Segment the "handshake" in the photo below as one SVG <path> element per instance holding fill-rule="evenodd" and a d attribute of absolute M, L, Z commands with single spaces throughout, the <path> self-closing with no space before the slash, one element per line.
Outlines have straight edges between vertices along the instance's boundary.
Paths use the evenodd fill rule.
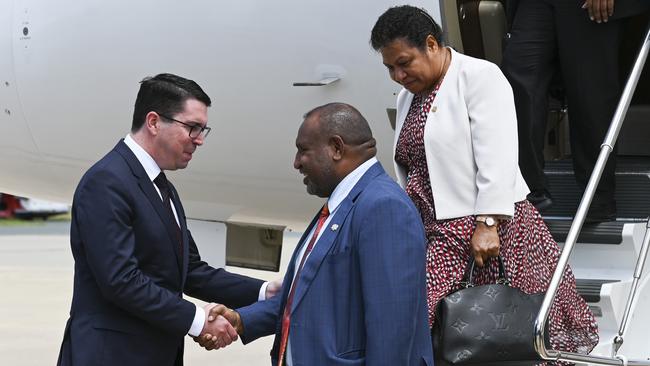
<path fill-rule="evenodd" d="M 200 335 L 194 338 L 194 341 L 207 350 L 223 348 L 229 345 L 238 339 L 238 334 L 243 334 L 243 327 L 240 316 L 236 311 L 229 309 L 224 305 L 220 304 L 210 303 L 203 307 L 206 314 L 206 320 Z"/>
<path fill-rule="evenodd" d="M 223 348 L 229 345 L 238 339 L 238 335 L 243 334 L 243 325 L 239 313 L 221 304 L 211 303 L 203 307 L 206 317 L 202 331 L 198 336 L 193 337 L 194 341 L 207 350 Z M 282 285 L 282 279 L 268 282 L 264 294 L 264 299 L 269 299 L 275 296 L 281 291 Z"/>

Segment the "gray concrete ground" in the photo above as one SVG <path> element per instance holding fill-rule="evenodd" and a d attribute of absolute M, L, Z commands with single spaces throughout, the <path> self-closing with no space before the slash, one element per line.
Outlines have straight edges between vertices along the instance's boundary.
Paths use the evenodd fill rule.
<path fill-rule="evenodd" d="M 69 247 L 69 222 L 50 222 L 25 226 L 0 227 L 0 287 L 2 295 L 0 299 L 0 366 L 39 366 L 56 364 L 58 352 L 72 296 L 73 262 Z M 232 365 L 237 366 L 270 365 L 269 352 L 272 342 L 272 337 L 263 338 L 244 347 L 240 341 L 225 349 L 208 352 L 198 347 L 188 336 L 186 342 L 185 365 Z M 268 280 L 278 278 L 280 274 L 269 272 L 228 268 L 233 271 Z M 282 266 L 286 266 L 287 258 L 291 251 L 286 250 L 282 259 Z"/>

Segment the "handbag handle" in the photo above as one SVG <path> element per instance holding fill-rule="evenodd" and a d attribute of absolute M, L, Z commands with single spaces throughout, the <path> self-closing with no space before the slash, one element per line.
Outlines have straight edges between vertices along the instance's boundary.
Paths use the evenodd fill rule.
<path fill-rule="evenodd" d="M 475 260 L 473 256 L 472 256 L 467 266 L 463 280 L 459 283 L 465 288 L 474 287 L 475 285 L 473 282 L 473 275 L 475 264 Z M 504 262 L 500 254 L 497 258 L 499 266 L 499 276 L 496 282 L 498 284 L 508 285 L 511 283 L 507 277 Z"/>

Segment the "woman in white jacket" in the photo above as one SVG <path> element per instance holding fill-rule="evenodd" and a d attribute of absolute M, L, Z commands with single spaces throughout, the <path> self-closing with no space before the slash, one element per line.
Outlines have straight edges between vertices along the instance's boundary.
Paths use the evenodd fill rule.
<path fill-rule="evenodd" d="M 497 66 L 489 62 L 460 54 L 442 44 L 440 27 L 424 10 L 409 6 L 399 6 L 387 10 L 377 21 L 372 31 L 371 46 L 380 53 L 392 79 L 404 87 L 397 98 L 397 123 L 394 144 L 395 167 L 398 180 L 419 209 L 429 241 L 427 259 L 427 292 L 430 327 L 435 320 L 434 311 L 440 299 L 458 288 L 469 259 L 473 256 L 480 268 L 476 275 L 477 283 L 493 283 L 498 274 L 497 261 L 489 259 L 500 254 L 504 260 L 512 285 L 528 293 L 542 292 L 547 289 L 560 254 L 559 248 L 534 206 L 526 200 L 528 189 L 519 171 L 517 157 L 517 122 L 511 87 Z M 573 273 L 567 269 L 550 314 L 550 338 L 554 349 L 588 353 L 598 341 L 596 322 L 586 303 L 577 293 Z"/>

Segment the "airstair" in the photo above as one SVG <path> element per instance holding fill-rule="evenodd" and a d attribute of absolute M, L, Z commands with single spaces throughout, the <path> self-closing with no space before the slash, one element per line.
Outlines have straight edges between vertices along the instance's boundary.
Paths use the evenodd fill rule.
<path fill-rule="evenodd" d="M 616 221 L 593 224 L 584 224 L 587 212 L 606 163 L 616 141 L 650 49 L 650 31 L 649 27 L 600 152 L 597 162 L 584 194 L 578 203 L 574 197 L 580 196 L 569 162 L 553 162 L 547 168 L 551 193 L 560 204 L 545 212 L 545 220 L 557 242 L 563 243 L 563 251 L 535 324 L 535 347 L 543 359 L 600 365 L 650 365 L 650 276 L 644 267 L 650 243 L 650 166 L 642 162 L 631 160 L 620 161 L 616 172 L 618 216 Z M 596 315 L 599 327 L 600 342 L 589 355 L 553 350 L 545 342 L 545 324 L 565 268 L 569 262 L 572 266 L 577 282 L 578 289 Z"/>
<path fill-rule="evenodd" d="M 602 356 L 612 356 L 613 340 L 617 334 L 633 279 L 636 260 L 640 254 L 650 212 L 650 159 L 619 159 L 616 175 L 617 191 L 616 197 L 618 210 L 617 221 L 588 224 L 583 225 L 569 261 L 576 277 L 578 291 L 587 302 L 595 315 L 599 326 L 600 343 L 590 354 Z M 544 218 L 555 240 L 559 243 L 565 243 L 579 204 L 581 193 L 575 181 L 570 160 L 547 162 L 546 171 L 551 193 L 556 204 L 544 212 Z M 650 337 L 645 329 L 650 327 L 650 280 L 647 275 L 648 271 L 643 271 L 639 288 L 639 298 L 631 310 L 632 314 L 624 345 L 619 351 L 632 360 L 650 356 Z"/>
<path fill-rule="evenodd" d="M 555 239 L 564 249 L 536 322 L 536 349 L 544 359 L 596 365 L 650 365 L 650 271 L 644 268 L 650 240 L 650 153 L 650 144 L 647 137 L 650 133 L 650 101 L 642 101 L 643 105 L 628 109 L 650 49 L 650 28 L 648 28 L 626 85 L 591 178 L 583 197 L 575 182 L 571 161 L 547 161 L 546 171 L 555 206 L 542 214 Z M 446 41 L 459 52 L 500 64 L 506 29 L 506 0 L 439 0 Z M 599 326 L 600 342 L 589 355 L 556 351 L 544 342 L 544 326 L 565 267 L 570 263 L 576 278 L 578 290 L 594 312 Z M 616 142 L 624 119 L 628 128 L 623 130 L 618 150 L 643 150 L 645 157 L 638 159 L 619 156 L 616 175 L 618 212 L 616 221 L 585 225 L 585 217 L 606 161 Z M 639 18 L 634 36 L 624 40 L 632 60 L 632 53 L 637 51 L 636 38 L 644 30 L 643 18 Z M 562 137 L 556 136 L 558 143 L 555 147 L 557 155 L 562 155 Z M 640 94 L 647 95 L 649 91 L 642 86 Z M 636 155 L 633 151 L 622 155 Z"/>

